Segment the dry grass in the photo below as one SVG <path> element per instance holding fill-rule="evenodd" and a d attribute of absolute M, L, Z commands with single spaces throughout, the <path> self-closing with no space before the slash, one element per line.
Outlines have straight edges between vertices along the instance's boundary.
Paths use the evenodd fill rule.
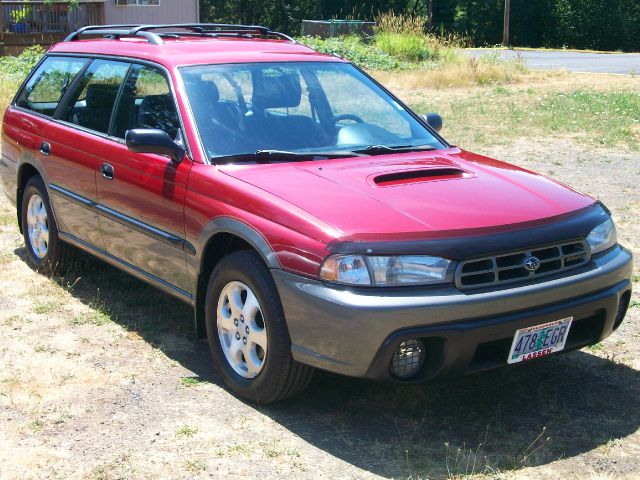
<path fill-rule="evenodd" d="M 457 62 L 440 65 L 435 68 L 403 71 L 399 72 L 375 71 L 371 73 L 385 85 L 390 85 L 401 90 L 438 89 L 468 87 L 479 85 L 522 83 L 537 79 L 551 78 L 564 75 L 562 72 L 533 72 L 527 69 L 521 62 L 498 62 L 484 57 L 480 59 L 464 58 Z"/>

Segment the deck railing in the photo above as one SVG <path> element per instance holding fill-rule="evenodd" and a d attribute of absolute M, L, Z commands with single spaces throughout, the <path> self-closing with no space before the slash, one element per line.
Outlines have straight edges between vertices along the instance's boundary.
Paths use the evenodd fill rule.
<path fill-rule="evenodd" d="M 70 33 L 85 25 L 104 24 L 104 1 L 81 1 L 73 8 L 70 2 L 47 2 L 34 0 L 28 1 L 12 1 L 0 0 L 0 34 L 30 35 L 37 34 L 49 34 L 57 35 Z"/>

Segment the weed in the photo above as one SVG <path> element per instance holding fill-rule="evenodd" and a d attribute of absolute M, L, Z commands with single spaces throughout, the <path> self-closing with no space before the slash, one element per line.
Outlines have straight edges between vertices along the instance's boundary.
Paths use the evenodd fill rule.
<path fill-rule="evenodd" d="M 178 428 L 175 435 L 178 437 L 191 437 L 197 434 L 198 430 L 197 428 L 186 425 L 182 425 L 182 426 Z"/>
<path fill-rule="evenodd" d="M 34 348 L 34 352 L 39 353 L 45 353 L 54 354 L 58 352 L 59 350 L 54 347 L 47 345 L 37 344 Z"/>
<path fill-rule="evenodd" d="M 41 431 L 45 425 L 44 421 L 40 419 L 36 419 L 29 424 L 29 428 L 34 432 L 37 433 Z"/>
<path fill-rule="evenodd" d="M 34 307 L 33 309 L 36 314 L 49 314 L 53 312 L 59 307 L 59 303 L 55 302 L 44 302 L 40 303 L 37 303 Z"/>
<path fill-rule="evenodd" d="M 587 347 L 587 349 L 593 352 L 598 352 L 604 350 L 605 348 L 604 344 L 600 343 L 597 343 L 597 344 Z"/>
<path fill-rule="evenodd" d="M 205 462 L 199 459 L 195 460 L 186 461 L 185 464 L 185 468 L 188 472 L 193 473 L 198 473 L 206 470 L 207 466 Z"/>
<path fill-rule="evenodd" d="M 98 289 L 95 296 L 88 306 L 92 309 L 88 312 L 77 315 L 70 320 L 71 325 L 90 325 L 101 326 L 117 320 L 117 315 L 110 311 L 103 300 L 100 297 L 100 293 Z"/>
<path fill-rule="evenodd" d="M 199 385 L 202 383 L 198 377 L 182 377 L 181 380 L 181 384 L 186 387 L 191 387 Z"/>

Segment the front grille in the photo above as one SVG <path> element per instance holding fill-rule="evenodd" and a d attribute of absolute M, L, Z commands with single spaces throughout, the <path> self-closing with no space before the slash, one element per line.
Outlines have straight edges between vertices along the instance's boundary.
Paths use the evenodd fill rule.
<path fill-rule="evenodd" d="M 590 259 L 590 250 L 585 240 L 547 246 L 465 261 L 459 264 L 456 271 L 455 280 L 457 288 L 462 289 L 478 288 L 527 281 L 544 276 L 559 273 L 586 264 Z M 539 262 L 539 266 L 534 272 L 525 268 L 525 260 L 535 257 Z"/>

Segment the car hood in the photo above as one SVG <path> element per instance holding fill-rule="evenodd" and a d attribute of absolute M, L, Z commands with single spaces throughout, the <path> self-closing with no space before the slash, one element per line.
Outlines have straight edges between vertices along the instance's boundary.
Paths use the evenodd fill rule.
<path fill-rule="evenodd" d="M 352 240 L 372 240 L 433 237 L 469 230 L 480 232 L 517 224 L 540 221 L 578 210 L 594 203 L 590 197 L 542 176 L 506 163 L 453 148 L 446 150 L 306 162 L 259 165 L 220 165 L 221 171 L 281 198 L 290 204 L 302 209 L 339 230 Z"/>

